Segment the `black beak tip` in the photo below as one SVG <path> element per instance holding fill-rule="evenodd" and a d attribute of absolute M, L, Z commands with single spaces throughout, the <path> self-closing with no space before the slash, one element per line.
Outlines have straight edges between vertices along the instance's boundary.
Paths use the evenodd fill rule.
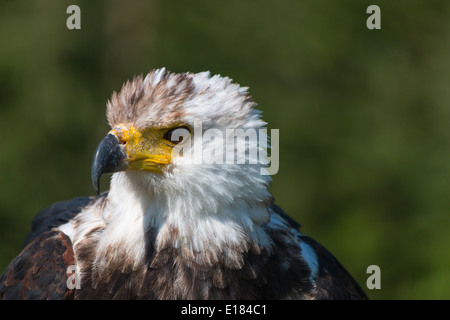
<path fill-rule="evenodd" d="M 91 173 L 91 177 L 92 185 L 97 195 L 99 195 L 100 189 L 100 177 L 102 176 L 103 172 L 102 166 L 103 168 L 101 157 L 99 157 L 100 148 L 101 144 L 100 144 L 95 153 L 94 159 L 92 164 Z"/>
<path fill-rule="evenodd" d="M 91 174 L 92 184 L 95 191 L 99 195 L 100 193 L 100 179 L 103 174 L 113 173 L 124 169 L 124 164 L 125 154 L 120 145 L 116 136 L 112 134 L 108 134 L 100 143 L 97 148 L 94 157 L 91 170 Z"/>
<path fill-rule="evenodd" d="M 100 181 L 99 177 L 97 177 L 93 175 L 92 176 L 92 183 L 94 190 L 98 196 L 100 193 Z"/>

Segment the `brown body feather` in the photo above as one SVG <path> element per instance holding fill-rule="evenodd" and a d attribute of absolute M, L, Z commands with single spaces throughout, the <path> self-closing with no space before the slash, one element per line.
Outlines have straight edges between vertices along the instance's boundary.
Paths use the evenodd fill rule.
<path fill-rule="evenodd" d="M 309 237 L 301 236 L 301 240 L 311 246 L 317 254 L 319 265 L 319 273 L 312 282 L 310 269 L 302 257 L 302 251 L 290 228 L 283 230 L 266 227 L 266 231 L 274 243 L 274 250 L 270 253 L 256 245 L 247 245 L 248 250 L 240 253 L 238 247 L 236 253 L 243 258 L 240 266 L 230 263 L 224 255 L 217 263 L 210 265 L 199 265 L 181 255 L 178 249 L 169 246 L 162 250 L 156 252 L 154 244 L 156 230 L 149 231 L 146 236 L 146 248 L 147 254 L 145 263 L 137 269 L 126 263 L 126 252 L 116 255 L 116 259 L 100 272 L 94 264 L 97 246 L 95 234 L 103 230 L 93 230 L 91 237 L 77 248 L 75 257 L 70 239 L 60 231 L 47 231 L 36 237 L 6 269 L 0 280 L 0 299 L 279 299 L 292 298 L 315 299 L 366 299 L 367 297 L 359 285 L 331 253 Z M 67 285 L 68 275 L 67 268 L 77 262 L 81 267 L 81 289 L 69 289 Z M 70 208 L 70 201 L 63 208 Z M 72 205 L 79 205 L 79 200 Z M 287 225 L 293 220 L 286 220 Z"/>
<path fill-rule="evenodd" d="M 68 267 L 75 265 L 74 253 L 72 248 L 72 244 L 69 238 L 61 232 L 55 231 L 46 231 L 24 248 L 21 254 L 12 261 L 6 269 L 4 273 L 0 278 L 0 299 L 11 300 L 16 300 L 53 299 L 57 300 L 66 299 L 73 299 L 74 295 L 74 290 L 68 288 L 67 283 L 70 275 Z"/>

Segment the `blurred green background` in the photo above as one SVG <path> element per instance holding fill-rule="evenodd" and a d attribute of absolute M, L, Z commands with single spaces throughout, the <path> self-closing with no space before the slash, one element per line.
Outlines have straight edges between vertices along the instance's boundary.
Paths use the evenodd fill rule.
<path fill-rule="evenodd" d="M 32 217 L 41 209 L 57 201 L 94 193 L 90 180 L 90 167 L 95 147 L 108 130 L 105 117 L 105 103 L 113 91 L 134 75 L 164 66 L 175 72 L 208 70 L 231 78 L 250 89 L 271 129 L 280 129 L 280 170 L 274 177 L 272 190 L 278 204 L 303 225 L 302 231 L 325 245 L 358 280 L 372 299 L 450 299 L 450 283 L 450 1 L 365 1 L 361 0 L 223 1 L 15 1 L 0 1 L 0 245 L 0 273 L 18 253 Z M 66 9 L 72 3 L 81 7 L 81 30 L 68 30 Z M 368 30 L 366 9 L 372 3 L 381 7 L 381 30 Z M 366 289 L 367 267 L 374 264 L 381 267 L 381 290 Z"/>

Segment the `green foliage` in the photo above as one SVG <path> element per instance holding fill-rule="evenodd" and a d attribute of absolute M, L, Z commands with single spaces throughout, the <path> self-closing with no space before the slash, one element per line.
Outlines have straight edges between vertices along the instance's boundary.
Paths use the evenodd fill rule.
<path fill-rule="evenodd" d="M 206 70 L 228 76 L 250 89 L 271 128 L 280 129 L 280 171 L 274 178 L 272 190 L 278 204 L 303 225 L 302 231 L 315 238 L 333 252 L 365 288 L 367 266 L 374 264 L 381 266 L 381 290 L 366 290 L 373 299 L 450 299 L 450 266 L 449 243 L 450 176 L 450 1 L 376 1 L 381 9 L 381 30 L 368 30 L 366 9 L 372 2 L 359 0 L 223 1 L 60 1 L 16 1 L 0 2 L 0 187 L 0 271 L 18 254 L 32 217 L 42 208 L 54 202 L 93 193 L 90 181 L 90 165 L 95 147 L 108 130 L 104 115 L 106 99 L 128 78 L 162 65 L 175 72 Z M 81 7 L 81 30 L 68 30 L 66 9 L 72 3 Z"/>

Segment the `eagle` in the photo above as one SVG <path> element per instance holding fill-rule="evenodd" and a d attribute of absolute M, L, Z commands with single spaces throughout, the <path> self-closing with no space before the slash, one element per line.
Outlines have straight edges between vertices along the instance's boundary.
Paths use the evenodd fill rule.
<path fill-rule="evenodd" d="M 300 225 L 275 204 L 270 189 L 272 178 L 267 172 L 267 149 L 261 136 L 255 141 L 246 140 L 228 148 L 223 139 L 235 130 L 258 131 L 267 127 L 247 87 L 242 87 L 229 78 L 207 72 L 193 73 L 174 73 L 162 68 L 133 77 L 124 84 L 119 92 L 114 91 L 105 108 L 110 130 L 95 151 L 91 172 L 92 182 L 97 195 L 77 198 L 56 203 L 38 213 L 32 221 L 21 252 L 6 268 L 0 279 L 0 299 L 150 299 L 154 300 L 253 299 L 368 299 L 361 287 L 336 258 L 320 244 L 300 231 Z M 240 149 L 244 151 L 244 161 L 215 161 L 226 152 Z M 100 176 L 111 173 L 109 190 L 100 194 Z M 205 161 L 194 161 L 192 155 L 200 149 Z M 200 147 L 191 142 L 202 140 Z"/>

